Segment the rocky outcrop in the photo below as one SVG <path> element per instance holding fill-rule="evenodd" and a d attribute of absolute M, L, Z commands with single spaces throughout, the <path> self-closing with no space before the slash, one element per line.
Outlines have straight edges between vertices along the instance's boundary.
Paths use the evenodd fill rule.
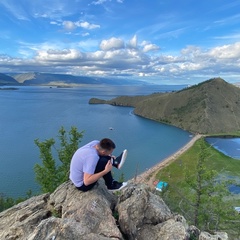
<path fill-rule="evenodd" d="M 149 190 L 145 185 L 132 183 L 120 192 L 114 194 L 109 192 L 102 181 L 91 191 L 84 193 L 77 190 L 69 181 L 58 187 L 54 193 L 50 194 L 45 194 L 31 198 L 1 213 L 0 214 L 0 240 L 9 240 L 56 240 L 60 239 L 65 240 L 75 240 L 79 239 L 83 240 L 132 239 L 143 240 L 147 239 L 152 240 L 158 239 L 167 240 L 185 240 L 191 238 L 204 240 L 217 239 L 229 239 L 225 233 L 217 233 L 214 235 L 199 231 L 195 226 L 188 226 L 183 216 L 173 214 L 168 207 L 160 197 Z"/>

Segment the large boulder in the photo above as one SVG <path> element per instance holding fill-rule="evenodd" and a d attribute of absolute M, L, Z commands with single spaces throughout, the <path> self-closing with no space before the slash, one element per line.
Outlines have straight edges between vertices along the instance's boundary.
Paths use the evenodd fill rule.
<path fill-rule="evenodd" d="M 41 240 L 45 239 L 54 240 L 107 240 L 134 239 L 141 240 L 146 239 L 153 240 L 157 239 L 168 240 L 180 239 L 188 240 L 194 233 L 195 239 L 207 240 L 214 239 L 224 240 L 228 239 L 226 233 L 211 235 L 207 233 L 202 233 L 194 226 L 188 226 L 183 216 L 172 214 L 168 207 L 160 197 L 149 190 L 147 186 L 140 184 L 131 183 L 121 191 L 114 194 L 108 191 L 102 180 L 91 191 L 85 192 L 78 191 L 69 180 L 57 188 L 53 194 L 43 194 L 32 198 L 0 213 L 0 240 Z"/>
<path fill-rule="evenodd" d="M 67 239 L 71 240 L 78 239 L 121 239 L 122 235 L 113 216 L 112 211 L 115 206 L 117 201 L 117 197 L 108 191 L 102 182 L 91 191 L 84 193 L 78 190 L 68 181 L 57 188 L 55 192 L 51 194 L 45 194 L 32 198 L 13 207 L 1 213 L 0 214 L 0 239 L 22 239 L 26 240 L 59 239 Z"/>
<path fill-rule="evenodd" d="M 128 239 L 136 239 L 140 240 L 151 239 L 151 240 L 158 239 L 168 239 L 175 240 L 173 239 L 182 240 L 188 239 L 188 225 L 186 224 L 186 220 L 182 217 L 173 215 L 168 207 L 164 202 L 159 196 L 152 193 L 143 185 L 132 185 L 127 188 L 123 190 L 119 198 L 116 208 L 119 214 L 119 224 L 121 229 Z"/>
<path fill-rule="evenodd" d="M 49 194 L 44 194 L 39 196 L 29 199 L 7 210 L 0 213 L 0 239 L 3 240 L 7 239 L 11 240 L 20 239 L 27 239 L 27 236 L 29 236 L 41 222 L 41 221 L 50 217 L 51 213 L 47 207 L 49 198 Z"/>

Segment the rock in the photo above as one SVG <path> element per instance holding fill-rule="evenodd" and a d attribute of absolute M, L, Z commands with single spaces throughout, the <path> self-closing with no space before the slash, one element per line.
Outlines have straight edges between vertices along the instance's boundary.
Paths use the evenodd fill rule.
<path fill-rule="evenodd" d="M 223 240 L 228 239 L 226 233 L 217 233 L 214 236 L 204 232 L 202 233 L 194 226 L 189 227 L 183 216 L 172 214 L 168 207 L 161 198 L 150 191 L 145 185 L 131 183 L 120 192 L 115 195 L 107 190 L 103 181 L 99 181 L 99 184 L 90 191 L 84 193 L 76 189 L 70 181 L 61 185 L 51 194 L 43 194 L 32 198 L 0 213 L 0 240 L 61 240 L 117 240 L 130 239 L 141 240 L 146 239 L 153 240 L 157 239 L 166 240 L 185 240 L 190 239 L 190 235 L 203 240 L 219 239 Z"/>
<path fill-rule="evenodd" d="M 215 235 L 212 235 L 207 232 L 201 232 L 199 238 L 199 240 L 228 240 L 228 236 L 227 233 L 223 232 L 216 232 Z"/>
<path fill-rule="evenodd" d="M 52 239 L 49 237 L 57 236 L 61 239 L 83 239 L 83 235 L 86 239 L 90 239 L 87 237 L 90 233 L 94 238 L 94 235 L 100 239 L 99 235 L 106 239 L 119 239 L 123 237 L 116 225 L 116 221 L 112 214 L 112 209 L 116 204 L 117 198 L 114 194 L 109 193 L 102 182 L 100 187 L 96 187 L 91 191 L 85 193 L 77 190 L 70 182 L 68 182 L 61 185 L 50 197 L 49 203 L 60 219 L 49 219 L 40 225 L 29 239 L 35 240 L 39 239 Z M 43 232 L 45 236 L 41 236 Z M 49 229 L 51 231 L 45 231 Z"/>
<path fill-rule="evenodd" d="M 161 198 L 157 195 L 155 195 L 149 191 L 146 186 L 142 185 L 134 185 L 134 184 L 123 190 L 121 194 L 116 208 L 119 214 L 119 224 L 121 229 L 128 239 L 136 239 L 140 240 L 151 239 L 151 240 L 158 239 L 184 239 L 188 236 L 187 229 L 187 225 L 185 220 L 182 216 L 180 221 L 172 214 L 170 210 Z"/>
<path fill-rule="evenodd" d="M 41 223 L 41 221 L 51 216 L 51 213 L 47 207 L 47 203 L 49 198 L 49 194 L 44 194 L 39 196 L 30 198 L 28 200 L 18 204 L 7 210 L 0 213 L 0 239 L 3 240 L 7 239 L 11 240 L 18 239 L 27 239 L 27 236 L 32 233 L 36 226 Z"/>
<path fill-rule="evenodd" d="M 41 223 L 33 233 L 33 234 L 29 235 L 27 239 L 30 240 L 42 240 L 44 239 L 55 240 L 59 239 L 64 240 L 79 240 L 77 239 L 86 240 L 98 240 L 117 239 L 121 239 L 121 234 L 118 232 L 119 233 L 114 235 L 117 237 L 111 237 L 111 235 L 107 236 L 104 236 L 104 233 L 99 232 L 99 233 L 90 232 L 86 232 L 85 226 L 82 226 L 80 222 L 77 222 L 72 219 L 61 219 L 53 217 L 50 218 L 45 220 L 41 222 Z"/>
<path fill-rule="evenodd" d="M 33 240 L 52 239 L 67 239 L 71 240 L 78 239 L 121 239 L 122 235 L 117 226 L 115 218 L 113 217 L 112 210 L 116 204 L 117 200 L 116 196 L 108 192 L 104 184 L 100 180 L 100 184 L 91 191 L 84 193 L 78 190 L 68 181 L 57 188 L 55 192 L 50 195 L 49 194 L 45 194 L 32 198 L 9 209 L 1 213 L 0 218 L 0 239 L 29 239 Z"/>

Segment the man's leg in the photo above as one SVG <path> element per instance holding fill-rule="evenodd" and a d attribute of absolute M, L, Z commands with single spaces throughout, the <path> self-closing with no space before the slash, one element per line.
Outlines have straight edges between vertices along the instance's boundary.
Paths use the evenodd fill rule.
<path fill-rule="evenodd" d="M 104 170 L 107 163 L 111 158 L 110 156 L 106 156 L 102 157 L 100 156 L 96 167 L 95 172 L 96 173 L 100 172 Z M 111 172 L 108 172 L 107 174 L 103 176 L 105 183 L 107 187 L 111 186 L 113 182 L 113 178 Z M 81 187 L 78 187 L 76 188 L 84 192 L 91 190 L 96 184 L 98 182 L 95 182 L 87 186 L 83 184 Z"/>
<path fill-rule="evenodd" d="M 93 183 L 89 185 L 88 186 L 84 185 L 84 182 L 83 185 L 80 187 L 76 187 L 77 189 L 82 191 L 85 192 L 90 190 L 94 187 L 97 182 L 96 182 L 94 183 Z"/>
<path fill-rule="evenodd" d="M 111 158 L 110 156 L 101 156 L 100 155 L 99 160 L 96 167 L 95 172 L 96 173 L 100 172 L 104 170 L 107 163 Z M 114 180 L 112 176 L 111 170 L 110 172 L 109 172 L 103 176 L 103 178 L 105 181 L 106 186 L 109 188 L 112 184 Z"/>

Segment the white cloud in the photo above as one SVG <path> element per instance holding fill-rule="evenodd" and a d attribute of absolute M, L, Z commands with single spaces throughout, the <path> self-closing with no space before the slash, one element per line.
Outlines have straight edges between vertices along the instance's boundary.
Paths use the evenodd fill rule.
<path fill-rule="evenodd" d="M 93 1 L 92 4 L 95 5 L 99 5 L 104 4 L 102 3 L 109 1 L 107 0 L 96 0 L 98 1 Z"/>
<path fill-rule="evenodd" d="M 94 1 L 90 4 L 96 5 L 100 5 L 106 2 L 110 2 L 113 0 L 96 0 L 98 1 Z M 122 3 L 125 1 L 123 0 L 116 0 L 117 3 Z"/>
<path fill-rule="evenodd" d="M 132 38 L 132 39 L 129 40 L 128 47 L 133 48 L 137 48 L 137 37 L 135 34 Z"/>
<path fill-rule="evenodd" d="M 107 40 L 103 40 L 100 44 L 100 49 L 104 50 L 105 51 L 113 49 L 120 49 L 124 48 L 124 41 L 118 38 L 112 37 L 114 38 L 111 38 Z"/>
<path fill-rule="evenodd" d="M 84 21 L 86 22 L 76 21 L 78 22 L 68 21 L 63 21 L 62 24 L 65 30 L 69 31 L 73 31 L 74 29 L 78 27 L 90 30 L 98 28 L 100 28 L 100 25 L 92 24 L 88 22 Z M 51 23 L 54 24 L 58 24 L 55 22 Z"/>
<path fill-rule="evenodd" d="M 86 33 L 80 34 L 84 37 L 86 37 L 90 35 L 87 31 Z"/>
<path fill-rule="evenodd" d="M 92 24 L 88 22 L 84 21 L 86 22 L 82 22 L 78 21 L 80 22 L 75 22 L 75 24 L 76 26 L 81 27 L 85 29 L 91 29 L 89 30 L 93 29 L 100 28 L 100 25 Z"/>
<path fill-rule="evenodd" d="M 146 44 L 143 48 L 143 52 L 147 52 L 159 50 L 160 48 L 160 47 L 154 44 Z"/>
<path fill-rule="evenodd" d="M 33 69 L 33 71 L 52 71 L 56 66 L 59 73 L 67 71 L 73 74 L 108 76 L 127 76 L 136 78 L 140 77 L 144 79 L 171 79 L 176 78 L 185 81 L 191 76 L 196 76 L 201 77 L 205 80 L 212 77 L 220 76 L 224 78 L 232 76 L 236 78 L 239 74 L 240 60 L 240 41 L 233 44 L 219 46 L 209 49 L 204 49 L 197 46 L 188 46 L 175 55 L 164 53 L 157 53 L 151 54 L 151 50 L 159 50 L 160 47 L 147 41 L 143 41 L 138 48 L 137 41 L 137 37 L 135 36 L 130 40 L 135 48 L 125 47 L 126 43 L 120 38 L 113 37 L 102 41 L 96 51 L 86 51 L 88 45 L 97 46 L 97 41 L 92 42 L 88 40 L 72 44 L 72 48 L 68 48 L 63 44 L 55 42 L 31 45 L 26 43 L 22 43 L 21 53 L 23 54 L 23 58 L 14 59 L 6 56 L 0 56 L 1 69 L 5 70 L 11 67 L 12 71 L 17 71 L 17 67 L 20 69 Z M 28 60 L 24 57 L 32 55 L 35 53 L 35 57 Z"/>
<path fill-rule="evenodd" d="M 160 50 L 160 47 L 155 44 L 150 43 L 152 42 L 146 41 L 142 41 L 140 44 L 141 48 L 142 46 L 142 51 L 146 53 L 147 52 L 153 51 L 157 51 Z"/>
<path fill-rule="evenodd" d="M 216 58 L 223 59 L 234 59 L 239 60 L 240 58 L 240 42 L 237 42 L 237 43 L 230 45 L 225 45 L 214 48 L 209 51 L 209 55 Z"/>
<path fill-rule="evenodd" d="M 47 61 L 48 62 L 57 61 L 55 62 L 63 61 L 67 61 L 82 58 L 83 55 L 78 51 L 74 49 L 64 49 L 62 50 L 50 49 L 48 50 L 42 50 L 38 51 L 37 55 L 35 59 L 38 61 L 43 62 Z"/>
<path fill-rule="evenodd" d="M 220 40 L 218 39 L 222 40 L 220 39 L 227 40 L 232 40 L 233 41 L 234 40 L 235 41 L 239 39 L 240 39 L 240 34 L 238 33 L 234 34 L 232 34 L 221 36 L 217 36 L 213 38 L 215 39 L 217 39 Z"/>
<path fill-rule="evenodd" d="M 50 24 L 53 25 L 62 25 L 60 24 L 56 21 L 50 21 Z"/>
<path fill-rule="evenodd" d="M 74 30 L 76 27 L 76 25 L 71 21 L 64 21 L 63 24 L 65 30 L 70 31 Z"/>

